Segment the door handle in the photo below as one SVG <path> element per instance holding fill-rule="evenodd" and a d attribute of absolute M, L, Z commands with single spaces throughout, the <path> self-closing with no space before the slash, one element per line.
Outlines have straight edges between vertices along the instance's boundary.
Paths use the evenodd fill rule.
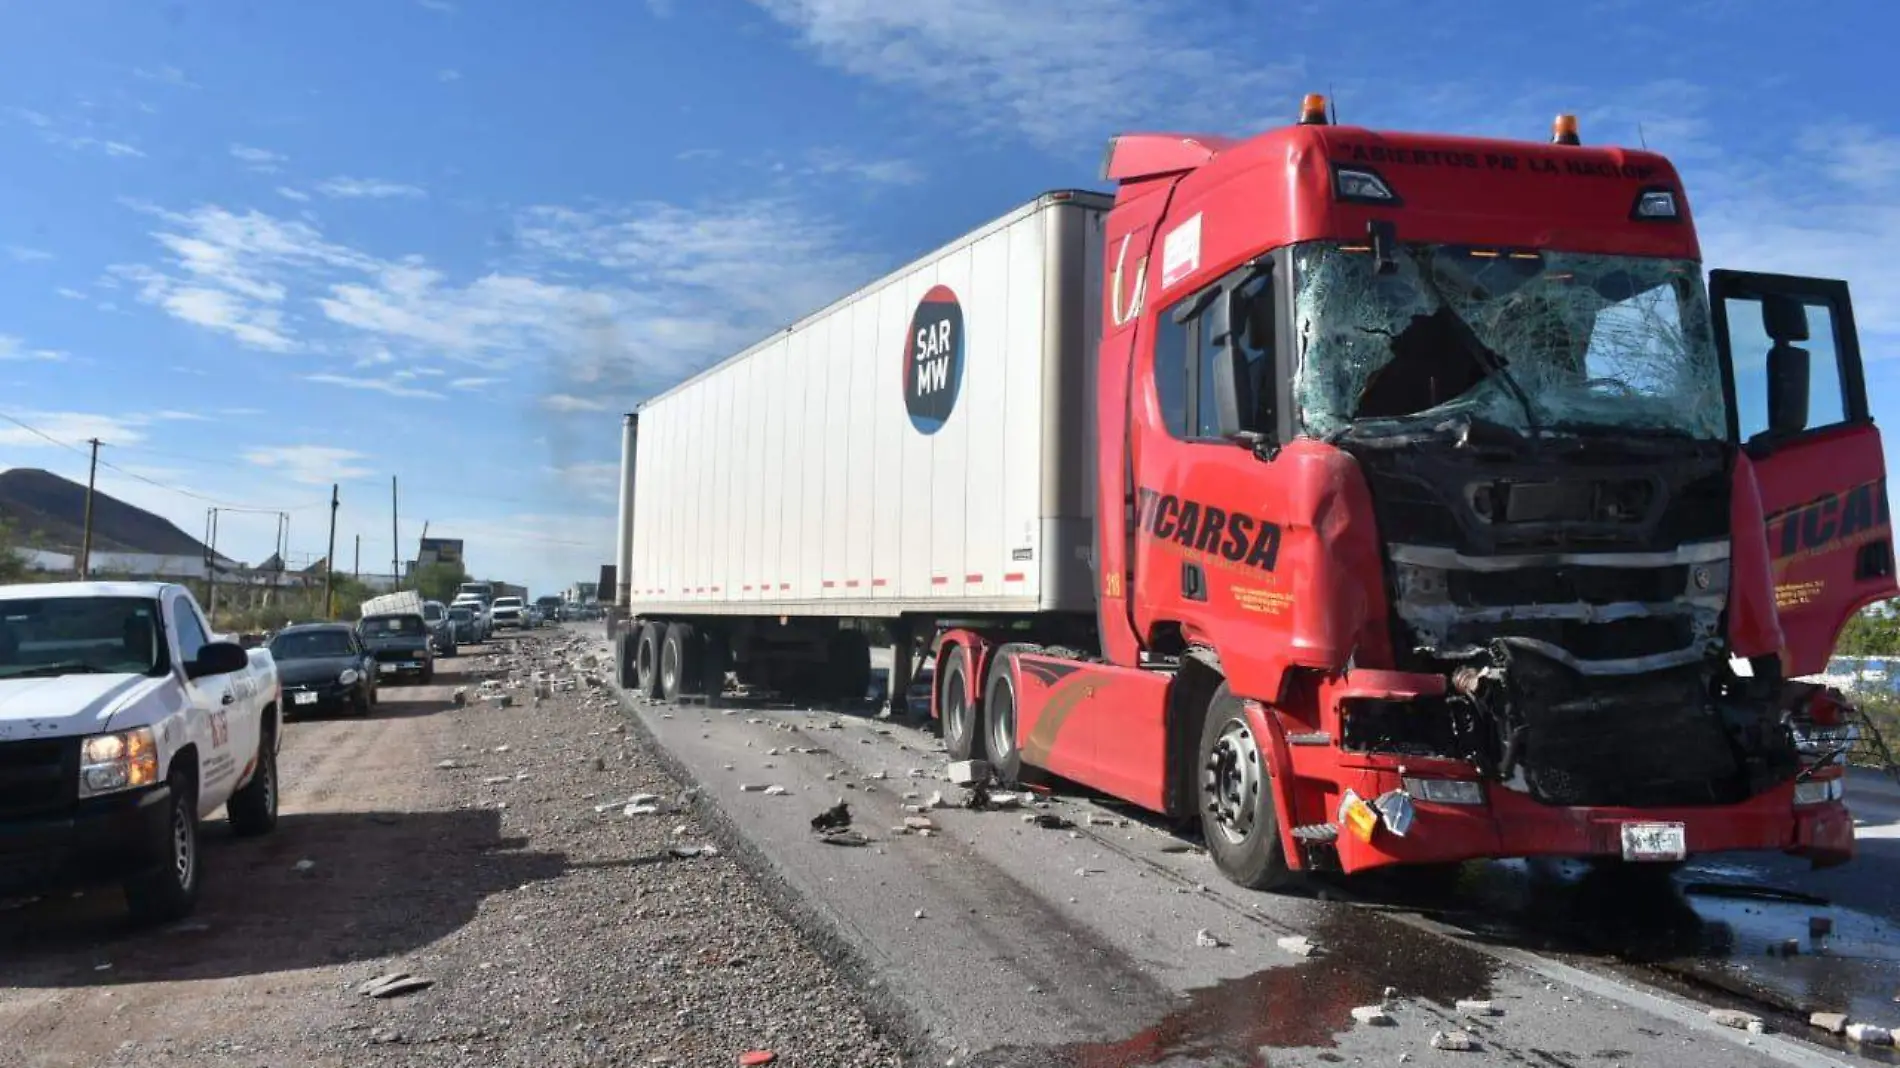
<path fill-rule="evenodd" d="M 220 700 L 221 705 L 229 705 L 234 704 L 236 699 L 234 695 L 230 693 L 225 693 Z"/>

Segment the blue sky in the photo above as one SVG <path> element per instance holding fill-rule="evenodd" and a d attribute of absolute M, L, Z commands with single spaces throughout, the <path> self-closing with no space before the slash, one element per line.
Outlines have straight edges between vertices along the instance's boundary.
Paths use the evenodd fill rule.
<path fill-rule="evenodd" d="M 389 475 L 402 479 L 404 545 L 422 532 L 465 537 L 475 570 L 544 590 L 592 575 L 611 556 L 619 413 L 646 394 L 1049 187 L 1093 186 L 1105 137 L 1128 128 L 1255 132 L 1292 117 L 1301 92 L 1332 90 L 1348 123 L 1542 139 L 1556 111 L 1579 111 L 1586 142 L 1649 143 L 1683 170 L 1710 264 L 1844 277 L 1854 286 L 1877 418 L 1900 427 L 1894 347 L 1900 331 L 1900 128 L 1884 41 L 1893 13 L 1874 0 L 1803 7 L 1724 0 L 1499 6 L 1407 0 L 1328 4 L 1225 0 L 365 0 L 6 3 L 0 64 L 0 410 L 70 444 L 96 435 L 108 443 L 101 487 L 199 532 L 209 501 L 291 511 L 292 561 L 321 555 L 329 483 L 342 481 L 341 559 L 361 533 L 365 563 L 390 558 Z M 84 456 L 0 422 L 0 466 L 38 466 L 83 479 Z M 220 549 L 254 562 L 272 551 L 277 519 L 233 514 L 221 520 Z"/>

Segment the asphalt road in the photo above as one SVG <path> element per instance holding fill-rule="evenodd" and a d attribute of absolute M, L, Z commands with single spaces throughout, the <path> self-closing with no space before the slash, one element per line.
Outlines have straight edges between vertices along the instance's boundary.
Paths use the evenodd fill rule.
<path fill-rule="evenodd" d="M 813 932 L 836 943 L 879 989 L 885 1007 L 934 1055 L 976 1065 L 1283 1065 L 1354 1062 L 1716 1066 L 1869 1063 L 1860 1052 L 1818 1045 L 1795 1013 L 1851 1005 L 1858 1019 L 1900 1024 L 1889 977 L 1896 806 L 1876 790 L 1861 858 L 1850 868 L 1808 874 L 1779 859 L 1717 857 L 1679 875 L 1677 886 L 1626 897 L 1570 872 L 1507 864 L 1470 866 L 1451 895 L 1428 899 L 1385 884 L 1318 885 L 1302 895 L 1261 895 L 1226 884 L 1197 846 L 1138 816 L 1079 796 L 1055 796 L 1048 809 L 1076 826 L 1044 830 L 1016 811 L 933 810 L 934 835 L 899 834 L 909 805 L 941 789 L 947 757 L 926 730 L 869 716 L 764 706 L 663 706 L 625 698 L 627 712 L 703 790 L 759 863 L 781 878 Z M 842 799 L 872 843 L 858 849 L 822 843 L 809 829 L 810 818 Z M 1756 1036 L 1713 1023 L 1710 1006 L 1743 1008 L 1767 1016 L 1771 1033 Z M 1476 1055 L 1431 1049 L 1434 1031 L 1466 1027 L 1483 1047 Z M 1392 1026 L 1355 1023 L 1351 1009 L 1378 1003 L 1390 987 Z M 1826 913 L 1838 924 L 1829 946 L 1807 944 L 1808 916 Z M 1789 960 L 1765 957 L 1758 945 L 1799 935 L 1805 953 Z M 1840 906 L 1759 899 L 1784 890 L 1842 897 Z M 1490 1000 L 1501 1015 L 1466 1019 L 1455 1007 L 1460 1000 Z M 1725 968 L 1741 976 L 1769 964 L 1770 982 L 1710 981 Z M 1278 945 L 1285 936 L 1306 936 L 1320 951 L 1301 957 Z M 1707 895 L 1680 887 L 1714 883 Z"/>

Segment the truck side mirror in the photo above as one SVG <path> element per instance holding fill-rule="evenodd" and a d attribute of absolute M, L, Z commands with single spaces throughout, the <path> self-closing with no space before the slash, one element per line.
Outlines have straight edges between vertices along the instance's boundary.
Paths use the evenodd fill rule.
<path fill-rule="evenodd" d="M 1791 436 L 1807 429 L 1810 411 L 1811 360 L 1809 351 L 1794 344 L 1809 340 L 1810 335 L 1806 309 L 1797 299 L 1781 294 L 1768 294 L 1761 299 L 1764 331 L 1773 342 L 1767 355 L 1768 428 L 1776 436 Z"/>
<path fill-rule="evenodd" d="M 246 669 L 249 665 L 248 653 L 240 644 L 215 640 L 201 647 L 196 658 L 185 666 L 187 678 L 194 679 L 235 673 Z"/>

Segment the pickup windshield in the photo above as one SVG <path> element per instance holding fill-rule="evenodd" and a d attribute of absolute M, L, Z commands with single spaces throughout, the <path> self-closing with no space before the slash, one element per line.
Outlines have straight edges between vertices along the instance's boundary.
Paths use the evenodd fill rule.
<path fill-rule="evenodd" d="M 343 658 L 352 655 L 353 651 L 349 636 L 345 631 L 326 629 L 282 634 L 270 643 L 270 651 L 276 660 L 320 659 Z"/>
<path fill-rule="evenodd" d="M 0 602 L 0 679 L 100 673 L 154 674 L 168 663 L 156 600 L 126 597 L 61 597 Z"/>
<path fill-rule="evenodd" d="M 362 621 L 361 628 L 366 638 L 410 637 L 421 637 L 427 633 L 426 625 L 419 615 L 378 616 L 367 617 Z"/>
<path fill-rule="evenodd" d="M 1396 431 L 1463 416 L 1526 432 L 1656 432 L 1714 441 L 1727 436 L 1727 411 L 1699 267 L 1694 261 L 1415 244 L 1396 249 L 1394 269 L 1381 274 L 1369 247 L 1311 243 L 1295 248 L 1297 360 L 1294 393 L 1307 431 L 1317 436 Z"/>

